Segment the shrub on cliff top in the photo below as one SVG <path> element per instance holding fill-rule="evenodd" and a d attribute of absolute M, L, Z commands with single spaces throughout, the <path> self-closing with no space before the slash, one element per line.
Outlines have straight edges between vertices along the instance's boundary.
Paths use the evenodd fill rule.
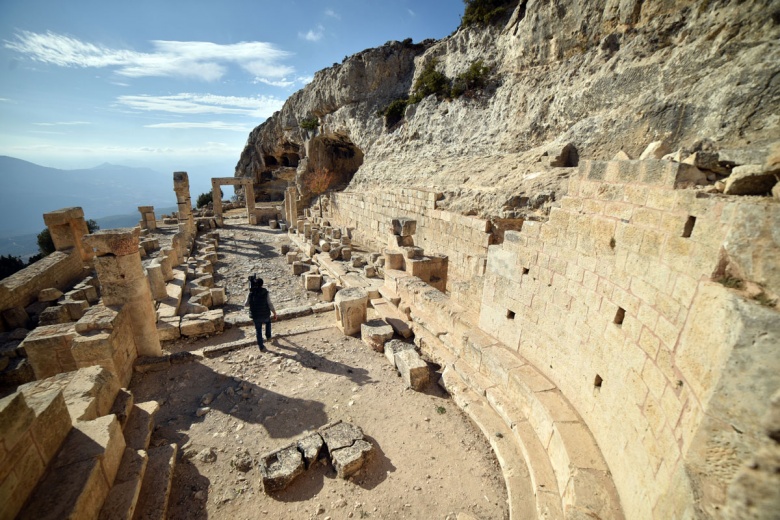
<path fill-rule="evenodd" d="M 462 26 L 479 25 L 489 25 L 507 13 L 509 6 L 515 3 L 513 0 L 464 0 L 465 8 L 464 14 L 461 20 Z"/>

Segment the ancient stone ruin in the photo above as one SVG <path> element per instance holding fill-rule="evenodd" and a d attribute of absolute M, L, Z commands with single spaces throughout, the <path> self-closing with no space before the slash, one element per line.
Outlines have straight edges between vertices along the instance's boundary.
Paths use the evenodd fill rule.
<path fill-rule="evenodd" d="M 486 27 L 463 27 L 441 42 L 394 42 L 357 54 L 325 70 L 250 135 L 233 177 L 213 179 L 214 208 L 195 214 L 185 171 L 172 174 L 178 212 L 156 220 L 153 207 L 141 205 L 139 227 L 88 232 L 81 208 L 66 208 L 43 215 L 57 251 L 0 283 L 3 397 L 0 401 L 0 518 L 164 518 L 180 448 L 177 444 L 149 445 L 159 400 L 137 402 L 128 388 L 135 374 L 168 371 L 174 364 L 197 363 L 201 355 L 170 344 L 211 337 L 201 356 L 221 357 L 255 344 L 255 338 L 221 341 L 227 327 L 251 328 L 245 311 L 225 316 L 226 288 L 215 285 L 215 266 L 232 232 L 218 193 L 220 185 L 235 185 L 243 198 L 241 225 L 265 227 L 285 240 L 280 247 L 288 277 L 319 301 L 305 306 L 277 306 L 280 321 L 318 315 L 342 336 L 358 337 L 373 356 L 385 354 L 402 389 L 424 391 L 437 383 L 483 433 L 502 471 L 510 518 L 776 518 L 780 507 L 780 233 L 780 154 L 777 13 L 764 2 L 560 2 L 554 5 L 514 2 L 504 19 Z M 378 458 L 361 424 L 331 423 L 323 418 L 309 434 L 280 443 L 256 461 L 243 451 L 233 458 L 240 474 L 258 466 L 262 488 L 270 497 L 302 478 L 325 455 L 340 478 L 352 478 Z M 464 96 L 432 94 L 412 103 L 415 81 L 431 63 L 446 77 L 458 78 L 478 59 L 490 64 L 488 83 Z M 384 120 L 383 109 L 400 98 L 409 102 L 399 120 Z M 204 397 L 195 416 L 207 416 L 213 396 Z M 242 380 L 231 393 L 253 394 Z M 317 130 L 299 126 L 314 118 Z"/>

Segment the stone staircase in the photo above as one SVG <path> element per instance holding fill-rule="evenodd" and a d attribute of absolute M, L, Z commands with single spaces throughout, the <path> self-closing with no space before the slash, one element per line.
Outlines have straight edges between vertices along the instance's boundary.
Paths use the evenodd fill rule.
<path fill-rule="evenodd" d="M 511 518 L 581 518 L 624 519 L 619 498 L 610 473 L 599 448 L 583 420 L 556 386 L 526 360 L 477 328 L 476 316 L 451 302 L 447 296 L 414 277 L 397 280 L 397 290 L 404 302 L 411 305 L 414 322 L 415 340 L 424 356 L 444 367 L 441 382 L 455 401 L 481 429 L 490 442 L 501 465 L 509 494 Z"/>
<path fill-rule="evenodd" d="M 0 506 L 0 517 L 27 519 L 97 518 L 106 519 L 165 519 L 178 447 L 174 444 L 150 448 L 149 444 L 154 425 L 154 415 L 159 408 L 158 402 L 134 403 L 133 394 L 119 387 L 111 373 L 100 367 L 90 367 L 24 385 L 14 394 L 0 401 L 0 416 L 2 441 L 16 461 L 4 460 L 0 484 L 5 492 L 12 493 L 13 498 Z"/>

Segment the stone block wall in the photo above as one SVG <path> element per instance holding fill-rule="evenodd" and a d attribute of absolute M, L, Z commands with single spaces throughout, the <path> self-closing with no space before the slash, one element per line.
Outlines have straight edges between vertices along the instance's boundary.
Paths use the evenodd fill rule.
<path fill-rule="evenodd" d="M 44 289 L 53 287 L 63 290 L 83 274 L 83 263 L 79 252 L 73 248 L 65 251 L 57 251 L 14 274 L 0 281 L 0 312 L 16 307 L 23 308 L 36 300 L 39 292 Z M 0 326 L 4 326 L 1 321 Z"/>
<path fill-rule="evenodd" d="M 674 188 L 685 184 L 685 165 L 664 161 L 585 162 L 570 183 L 569 193 L 545 223 L 526 222 L 521 231 L 506 231 L 503 244 L 490 246 L 478 325 L 542 371 L 564 394 L 582 416 L 601 449 L 616 483 L 627 518 L 666 518 L 691 516 L 698 507 L 715 509 L 725 503 L 729 482 L 765 439 L 758 422 L 780 384 L 780 361 L 775 350 L 780 341 L 780 323 L 776 310 L 761 305 L 711 280 L 726 275 L 756 282 L 769 291 L 778 293 L 777 256 L 780 249 L 780 206 L 765 199 L 715 196 L 692 190 Z"/>
<path fill-rule="evenodd" d="M 446 255 L 448 259 L 448 277 L 446 289 L 457 302 L 473 310 L 478 310 L 481 298 L 482 284 L 489 244 L 495 239 L 490 232 L 491 226 L 489 221 L 436 209 L 436 202 L 442 196 L 434 191 L 405 188 L 395 191 L 373 192 L 342 192 L 331 195 L 330 211 L 328 215 L 332 225 L 351 228 L 353 240 L 379 250 L 386 247 L 392 219 L 401 217 L 415 220 L 417 224 L 414 242 L 428 253 Z"/>
<path fill-rule="evenodd" d="M 37 327 L 27 336 L 22 343 L 37 379 L 42 379 L 88 367 L 97 366 L 103 367 L 109 372 L 124 386 L 129 385 L 132 376 L 133 364 L 138 355 L 133 335 L 133 325 L 130 306 L 116 307 L 107 307 L 99 305 L 90 308 L 79 322 Z"/>

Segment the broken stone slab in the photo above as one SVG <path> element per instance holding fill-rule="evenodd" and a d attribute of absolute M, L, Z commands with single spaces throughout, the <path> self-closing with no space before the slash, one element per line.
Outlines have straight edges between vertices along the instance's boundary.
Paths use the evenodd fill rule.
<path fill-rule="evenodd" d="M 310 267 L 309 265 L 304 263 L 301 261 L 297 261 L 292 264 L 292 272 L 294 276 L 299 276 L 309 271 Z"/>
<path fill-rule="evenodd" d="M 733 168 L 731 175 L 725 181 L 725 186 L 724 193 L 728 195 L 765 195 L 771 192 L 773 188 L 778 182 L 778 176 L 774 173 L 765 171 L 763 165 L 745 165 Z"/>
<path fill-rule="evenodd" d="M 415 234 L 416 230 L 416 220 L 411 219 L 407 218 L 395 218 L 391 219 L 390 232 L 395 235 L 402 236 L 411 236 Z"/>
<path fill-rule="evenodd" d="M 384 352 L 384 347 L 386 342 L 392 339 L 394 332 L 393 328 L 383 320 L 376 319 L 365 322 L 361 326 L 361 338 L 364 343 L 377 352 Z"/>
<path fill-rule="evenodd" d="M 38 295 L 38 300 L 42 302 L 51 302 L 56 300 L 63 296 L 63 292 L 58 289 L 54 288 L 47 288 L 40 291 Z"/>
<path fill-rule="evenodd" d="M 349 247 L 341 247 L 340 252 L 342 260 L 346 261 L 350 261 L 352 256 L 352 249 Z M 343 237 L 342 240 L 343 242 Z"/>
<path fill-rule="evenodd" d="M 315 432 L 297 441 L 297 448 L 302 454 L 306 469 L 310 467 L 317 461 L 324 446 L 324 442 L 320 434 Z"/>
<path fill-rule="evenodd" d="M 351 446 L 331 451 L 331 455 L 332 463 L 337 472 L 338 478 L 347 479 L 361 469 L 370 456 L 373 451 L 373 445 L 362 439 L 358 439 Z"/>
<path fill-rule="evenodd" d="M 260 483 L 263 490 L 266 494 L 284 489 L 298 476 L 304 472 L 304 461 L 302 453 L 299 451 L 297 445 L 293 444 L 261 456 L 259 462 L 259 467 L 261 475 Z"/>
<path fill-rule="evenodd" d="M 384 348 L 384 352 L 386 357 L 391 364 L 396 367 L 395 354 L 404 350 L 413 350 L 415 349 L 414 345 L 398 340 L 392 340 L 385 343 Z"/>
<path fill-rule="evenodd" d="M 308 291 L 319 291 L 321 287 L 322 281 L 322 276 L 319 274 L 306 273 L 303 277 L 304 288 Z"/>
<path fill-rule="evenodd" d="M 376 269 L 374 266 L 370 265 L 366 265 L 363 269 L 363 273 L 366 278 L 372 278 L 376 277 Z"/>
<path fill-rule="evenodd" d="M 416 391 L 420 391 L 429 383 L 430 375 L 430 370 L 427 364 L 420 357 L 414 349 L 407 349 L 394 353 L 394 359 L 396 367 L 408 387 Z"/>
<path fill-rule="evenodd" d="M 409 247 L 414 245 L 414 241 L 413 236 L 389 235 L 387 244 L 389 248 Z"/>
<path fill-rule="evenodd" d="M 359 333 L 361 325 L 366 321 L 368 300 L 368 293 L 364 289 L 357 287 L 347 288 L 336 293 L 335 300 L 337 325 L 343 334 L 351 336 Z"/>
<path fill-rule="evenodd" d="M 394 249 L 384 249 L 385 267 L 386 269 L 397 270 L 404 270 L 404 252 L 400 250 Z"/>
<path fill-rule="evenodd" d="M 360 427 L 340 421 L 338 421 L 330 425 L 327 425 L 319 431 L 320 434 L 329 452 L 350 446 L 356 441 L 363 439 L 364 435 Z"/>
<path fill-rule="evenodd" d="M 332 281 L 326 283 L 321 287 L 322 293 L 322 300 L 326 302 L 333 302 L 338 288 L 337 284 Z"/>
<path fill-rule="evenodd" d="M 177 316 L 172 317 L 161 317 L 157 323 L 157 329 L 160 341 L 172 341 L 180 338 L 180 326 L 181 318 Z"/>
<path fill-rule="evenodd" d="M 299 255 L 297 252 L 292 252 L 292 251 L 286 253 L 286 257 L 287 263 L 291 265 L 300 260 Z"/>
<path fill-rule="evenodd" d="M 627 161 L 632 159 L 630 157 L 625 151 L 621 150 L 620 151 L 616 153 L 612 160 L 615 161 Z"/>

